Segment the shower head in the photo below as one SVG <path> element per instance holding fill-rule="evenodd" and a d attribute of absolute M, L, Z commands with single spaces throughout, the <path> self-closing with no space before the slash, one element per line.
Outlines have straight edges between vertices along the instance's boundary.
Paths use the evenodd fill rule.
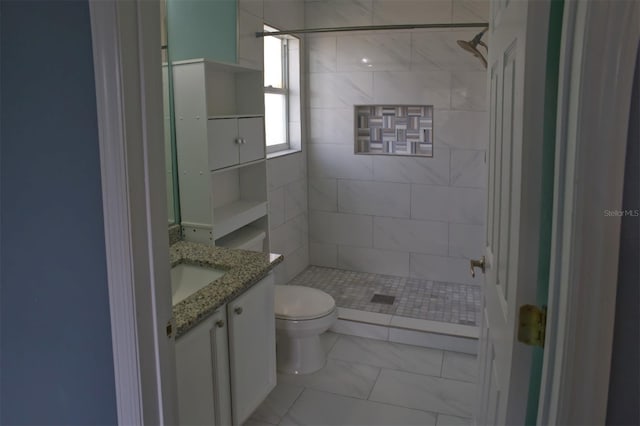
<path fill-rule="evenodd" d="M 484 34 L 489 28 L 485 28 L 484 30 L 479 33 L 470 41 L 460 40 L 457 41 L 458 45 L 466 51 L 470 52 L 472 54 L 480 60 L 485 68 L 487 68 L 487 61 L 482 53 L 478 49 L 478 45 L 483 46 L 488 54 L 488 49 L 487 45 L 483 42 L 481 40 Z"/>

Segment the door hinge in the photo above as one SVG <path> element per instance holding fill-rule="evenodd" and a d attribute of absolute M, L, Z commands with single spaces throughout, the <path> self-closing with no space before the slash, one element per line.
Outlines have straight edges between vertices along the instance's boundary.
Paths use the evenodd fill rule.
<path fill-rule="evenodd" d="M 167 322 L 166 329 L 166 334 L 168 338 L 170 338 L 174 337 L 174 333 L 175 329 L 174 324 L 174 318 L 172 318 Z"/>
<path fill-rule="evenodd" d="M 546 314 L 547 310 L 546 306 L 540 307 L 532 305 L 524 305 L 519 308 L 518 327 L 518 333 L 517 337 L 520 342 L 530 345 L 544 347 L 546 323 Z"/>

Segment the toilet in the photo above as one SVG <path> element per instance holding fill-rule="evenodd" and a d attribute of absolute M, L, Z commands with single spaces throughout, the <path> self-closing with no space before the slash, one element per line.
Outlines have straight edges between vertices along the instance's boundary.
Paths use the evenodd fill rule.
<path fill-rule="evenodd" d="M 308 287 L 291 285 L 275 285 L 275 314 L 276 318 L 277 368 L 281 373 L 298 374 L 306 374 L 314 372 L 322 368 L 326 361 L 326 354 L 320 342 L 319 336 L 331 327 L 337 319 L 337 311 L 334 299 L 328 294 L 320 290 Z"/>

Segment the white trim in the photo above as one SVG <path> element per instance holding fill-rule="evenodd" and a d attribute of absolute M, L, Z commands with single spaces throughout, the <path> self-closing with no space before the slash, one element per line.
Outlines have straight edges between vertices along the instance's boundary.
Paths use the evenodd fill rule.
<path fill-rule="evenodd" d="M 566 2 L 561 57 L 554 201 L 548 323 L 538 418 L 538 425 L 605 424 L 606 415 L 618 265 L 620 218 L 604 217 L 604 209 L 621 209 L 629 110 L 636 51 L 640 37 L 639 7 L 637 3 L 608 0 L 596 2 Z"/>
<path fill-rule="evenodd" d="M 131 242 L 128 237 L 130 224 L 127 216 L 128 206 L 127 178 L 122 166 L 125 162 L 122 86 L 120 75 L 119 38 L 115 4 L 101 1 L 90 1 L 90 9 L 95 73 L 104 218 L 110 308 L 117 407 L 119 424 L 143 424 L 140 373 L 137 346 L 137 328 L 135 314 L 132 253 Z"/>
<path fill-rule="evenodd" d="M 171 316 L 168 268 L 168 242 L 163 153 L 162 146 L 155 143 L 162 140 L 162 105 L 156 100 L 161 97 L 160 16 L 158 3 L 142 1 L 89 0 L 95 73 L 107 267 L 118 423 L 123 425 L 146 424 L 176 424 L 174 375 L 175 365 L 170 348 L 172 343 L 164 335 L 164 326 Z M 166 288 L 166 292 L 155 292 L 156 288 Z M 157 74 L 151 71 L 157 61 Z"/>

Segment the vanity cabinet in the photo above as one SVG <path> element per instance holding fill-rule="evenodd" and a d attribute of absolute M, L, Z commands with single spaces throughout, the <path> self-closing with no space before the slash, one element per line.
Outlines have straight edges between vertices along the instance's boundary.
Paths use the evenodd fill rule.
<path fill-rule="evenodd" d="M 214 170 L 258 160 L 265 158 L 264 125 L 262 117 L 241 117 L 237 118 L 221 118 L 208 120 L 209 154 L 209 167 Z"/>
<path fill-rule="evenodd" d="M 236 299 L 216 310 L 214 314 L 176 340 L 176 363 L 178 390 L 179 415 L 180 425 L 242 425 L 276 385 L 274 286 L 273 275 L 269 274 Z"/>

